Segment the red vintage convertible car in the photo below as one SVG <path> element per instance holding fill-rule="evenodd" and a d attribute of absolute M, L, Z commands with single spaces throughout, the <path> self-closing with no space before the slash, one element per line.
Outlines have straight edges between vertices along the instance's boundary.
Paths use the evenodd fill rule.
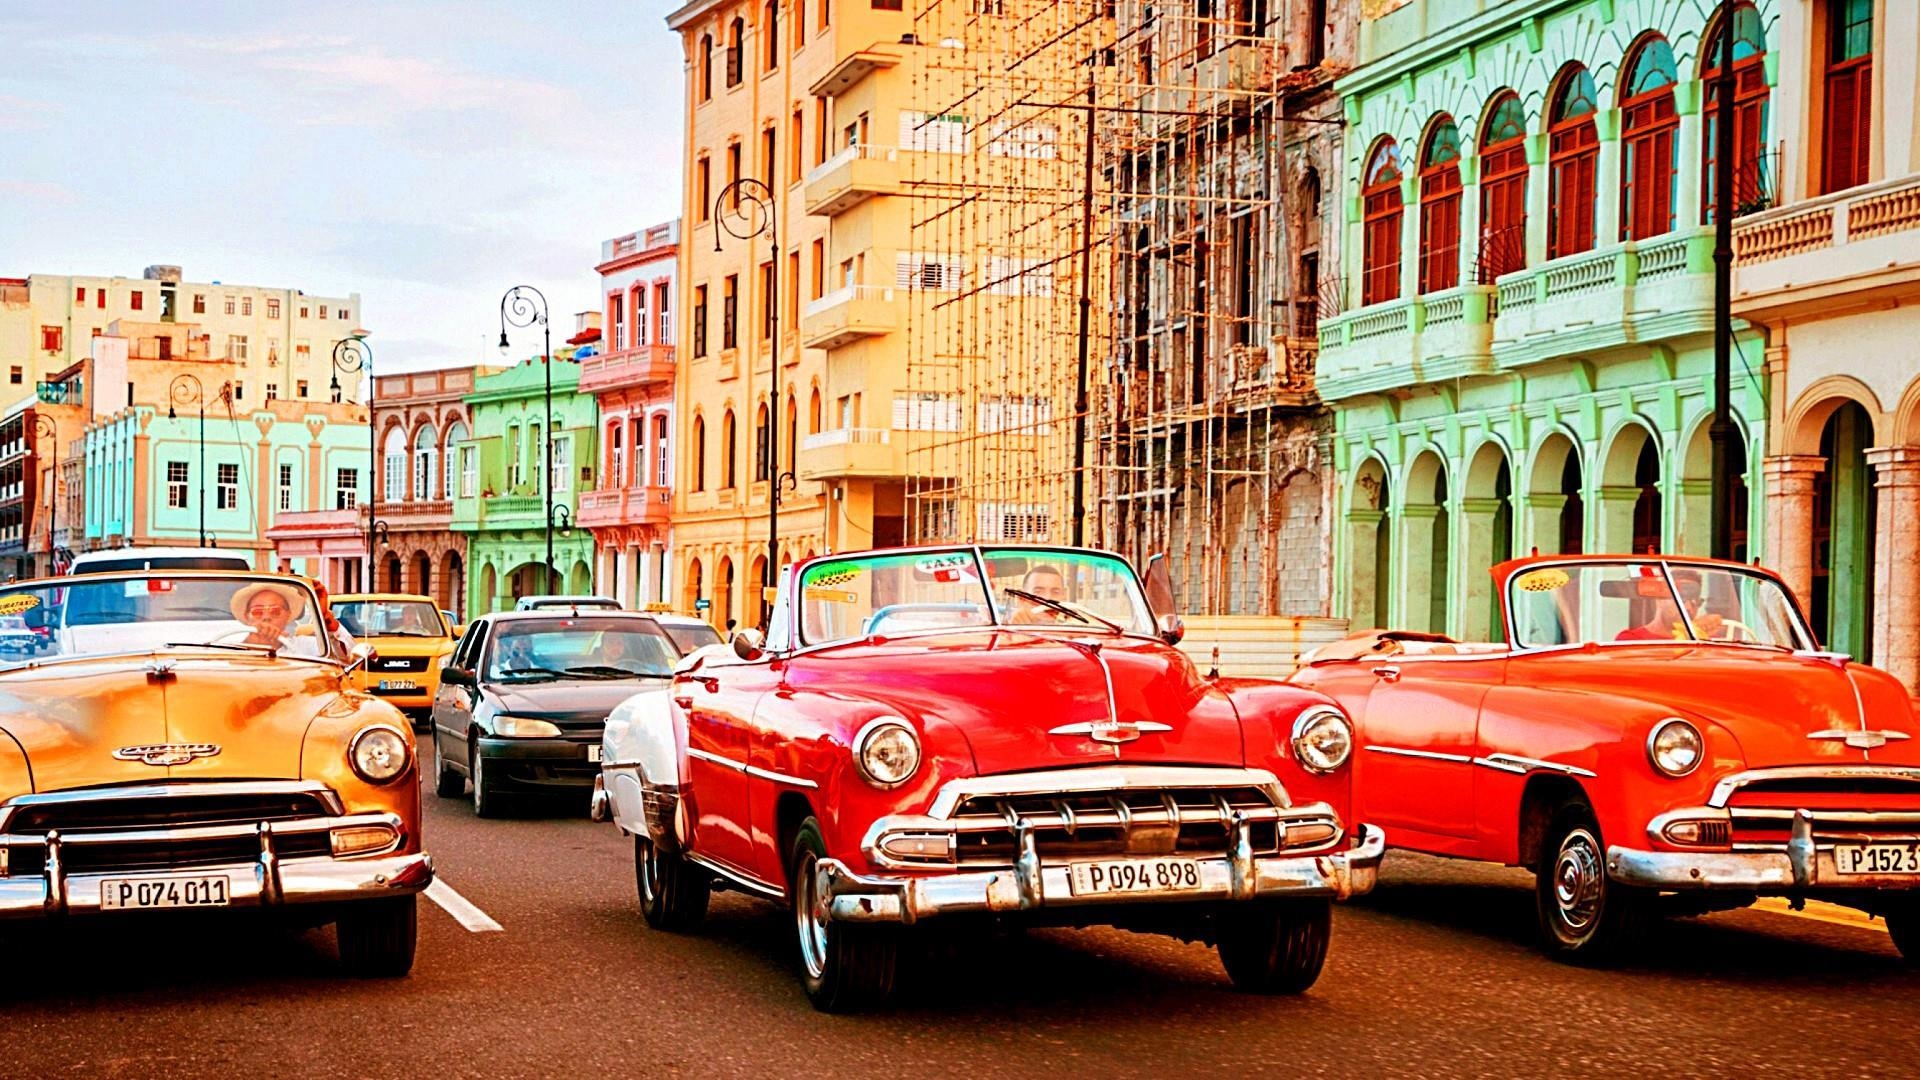
<path fill-rule="evenodd" d="M 1336 699 L 1356 723 L 1353 811 L 1410 850 L 1524 866 L 1536 873 L 1538 919 L 1547 948 L 1563 958 L 1594 961 L 1614 956 L 1646 919 L 1664 910 L 1695 914 L 1745 906 L 1761 895 L 1824 899 L 1883 916 L 1900 950 L 1911 962 L 1920 948 L 1920 747 L 1908 690 L 1886 673 L 1819 649 L 1788 589 L 1773 574 L 1748 566 L 1700 559 L 1554 556 L 1511 561 L 1493 569 L 1507 630 L 1505 643 L 1461 643 L 1431 634 L 1369 633 L 1321 649 L 1291 680 Z"/>
<path fill-rule="evenodd" d="M 1347 824 L 1349 722 L 1324 696 L 1276 682 L 1204 679 L 1177 648 L 1178 618 L 1155 614 L 1132 567 L 1119 557 L 1089 550 L 966 546 L 888 550 L 822 557 L 787 568 L 764 642 L 751 633 L 687 656 L 668 689 L 637 695 L 608 718 L 596 810 L 634 836 L 638 893 L 644 917 L 657 928 L 689 927 L 703 916 L 712 888 L 735 889 L 789 906 L 805 988 L 816 1007 L 832 1011 L 874 1003 L 890 993 L 905 933 L 990 924 L 1116 925 L 1214 942 L 1235 985 L 1257 991 L 1302 992 L 1318 978 L 1329 945 L 1330 901 L 1371 889 L 1384 842 L 1378 830 Z"/>

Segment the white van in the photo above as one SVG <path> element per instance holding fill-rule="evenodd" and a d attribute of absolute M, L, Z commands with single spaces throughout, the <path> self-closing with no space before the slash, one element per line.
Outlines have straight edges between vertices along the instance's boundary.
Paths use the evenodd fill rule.
<path fill-rule="evenodd" d="M 238 551 L 209 548 L 167 547 L 141 547 L 92 551 L 76 555 L 67 572 L 72 575 L 160 569 L 183 569 L 237 571 L 248 571 L 252 569 L 249 559 Z"/>

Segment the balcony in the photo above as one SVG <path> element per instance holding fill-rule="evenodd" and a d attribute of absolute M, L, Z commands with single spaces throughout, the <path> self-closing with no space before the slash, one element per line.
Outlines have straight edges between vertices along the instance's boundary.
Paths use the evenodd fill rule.
<path fill-rule="evenodd" d="M 448 499 L 433 500 L 380 501 L 375 505 L 376 518 L 385 521 L 393 531 L 416 531 L 445 529 L 449 526 L 452 515 L 452 504 Z"/>
<path fill-rule="evenodd" d="M 1377 304 L 1318 322 L 1319 346 L 1314 378 L 1321 399 L 1332 401 L 1415 383 L 1490 372 L 1494 368 L 1491 354 L 1493 287 L 1469 285 L 1408 299 Z"/>
<path fill-rule="evenodd" d="M 642 526 L 667 524 L 672 506 L 671 487 L 650 485 L 646 486 L 614 488 L 585 493 L 580 496 L 578 524 L 589 529 L 616 526 Z"/>
<path fill-rule="evenodd" d="M 850 478 L 880 478 L 904 475 L 903 446 L 893 440 L 894 432 L 888 429 L 858 428 L 829 429 L 805 436 L 800 445 L 797 473 L 802 481 L 819 481 Z"/>
<path fill-rule="evenodd" d="M 537 496 L 506 495 L 481 498 L 479 527 L 489 529 L 544 528 L 544 500 Z M 563 495 L 555 500 L 557 505 L 564 505 L 570 500 Z"/>
<path fill-rule="evenodd" d="M 1896 302 L 1920 292 L 1920 259 L 1914 255 L 1920 242 L 1920 177 L 1906 176 L 1764 211 L 1735 221 L 1734 312 L 1748 318 L 1785 319 L 1818 312 L 1843 294 L 1852 302 L 1876 297 Z"/>
<path fill-rule="evenodd" d="M 896 148 L 862 144 L 847 147 L 810 171 L 806 176 L 803 195 L 807 213 L 828 216 L 842 213 L 878 195 L 898 194 L 900 187 L 900 166 Z"/>
<path fill-rule="evenodd" d="M 578 392 L 596 394 L 611 391 L 656 386 L 664 392 L 669 392 L 675 371 L 675 348 L 671 345 L 653 344 L 591 356 L 579 361 L 580 374 Z"/>
<path fill-rule="evenodd" d="M 890 333 L 898 328 L 900 321 L 895 288 L 853 284 L 807 303 L 802 313 L 801 337 L 805 347 L 825 349 L 837 347 L 862 338 Z"/>

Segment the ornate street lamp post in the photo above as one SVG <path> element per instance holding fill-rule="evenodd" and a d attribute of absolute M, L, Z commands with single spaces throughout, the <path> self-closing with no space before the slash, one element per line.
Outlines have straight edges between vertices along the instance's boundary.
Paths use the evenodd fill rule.
<path fill-rule="evenodd" d="M 771 249 L 765 303 L 772 351 L 765 453 L 769 478 L 768 541 L 762 584 L 762 630 L 768 609 L 764 590 L 773 588 L 779 571 L 778 508 L 784 479 L 779 458 L 780 392 L 780 350 L 778 273 L 781 255 L 777 204 L 774 193 L 764 181 L 744 176 L 724 186 L 715 199 L 712 216 L 715 224 L 715 253 L 722 251 L 721 232 L 744 241 L 766 234 Z"/>
<path fill-rule="evenodd" d="M 330 385 L 334 402 L 340 402 L 342 389 L 339 379 L 340 373 L 365 373 L 369 436 L 369 459 L 367 511 L 368 523 L 365 576 L 361 587 L 370 592 L 375 589 L 375 525 L 375 495 L 380 462 L 377 450 L 377 427 L 375 415 L 375 385 L 372 369 L 373 353 L 363 334 L 356 333 L 337 342 L 332 353 L 333 374 Z"/>
<path fill-rule="evenodd" d="M 199 469 L 197 499 L 199 520 L 199 545 L 204 548 L 207 544 L 205 486 L 206 472 L 206 442 L 204 389 L 200 379 L 191 373 L 182 373 L 170 381 L 168 419 L 177 419 L 175 405 L 193 403 L 198 409 Z"/>
<path fill-rule="evenodd" d="M 552 466 L 553 424 L 551 340 L 548 303 L 543 293 L 531 286 L 518 284 L 503 295 L 501 306 L 501 331 L 498 348 L 504 358 L 511 349 L 506 327 L 524 328 L 537 325 L 542 329 L 545 377 L 543 438 L 545 442 L 543 476 L 540 482 L 545 514 L 545 560 L 549 594 L 562 591 L 554 586 L 553 516 L 554 511 Z"/>

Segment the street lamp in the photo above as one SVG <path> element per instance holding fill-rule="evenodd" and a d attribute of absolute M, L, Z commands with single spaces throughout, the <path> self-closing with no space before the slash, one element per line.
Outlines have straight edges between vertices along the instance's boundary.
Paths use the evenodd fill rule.
<path fill-rule="evenodd" d="M 36 463 L 39 459 L 39 446 L 42 441 L 52 440 L 54 448 L 53 458 L 48 467 L 49 482 L 47 496 L 48 518 L 48 577 L 57 574 L 57 550 L 55 540 L 58 507 L 59 451 L 57 435 L 57 424 L 51 416 L 37 412 L 34 419 L 35 451 Z"/>
<path fill-rule="evenodd" d="M 337 342 L 332 353 L 333 374 L 330 383 L 333 399 L 337 404 L 341 398 L 342 389 L 339 379 L 339 373 L 365 373 L 369 436 L 368 509 L 369 526 L 367 540 L 365 586 L 368 591 L 374 590 L 375 542 L 375 495 L 379 463 L 375 417 L 375 384 L 371 370 L 372 351 L 363 334 L 356 333 Z"/>
<path fill-rule="evenodd" d="M 199 378 L 191 373 L 182 373 L 174 377 L 169 386 L 169 400 L 168 419 L 177 419 L 175 404 L 195 403 L 198 408 L 199 473 L 197 500 L 199 511 L 199 545 L 204 548 L 207 544 L 205 485 L 206 473 L 206 443 L 204 387 Z"/>
<path fill-rule="evenodd" d="M 543 294 L 531 285 L 516 285 L 503 295 L 501 306 L 501 332 L 498 346 L 502 356 L 507 356 L 511 347 L 507 332 L 507 326 L 522 328 L 538 325 L 543 333 L 543 365 L 545 370 L 544 421 L 542 429 L 545 442 L 543 475 L 540 484 L 545 512 L 545 560 L 548 573 L 548 592 L 553 593 L 560 591 L 554 585 L 553 518 L 555 509 L 552 486 L 553 413 L 551 340 L 548 303 Z"/>
<path fill-rule="evenodd" d="M 766 455 L 769 466 L 768 543 L 763 573 L 762 630 L 768 610 L 764 592 L 774 586 L 778 569 L 778 510 L 783 477 L 779 462 L 780 374 L 779 296 L 778 273 L 781 256 L 778 222 L 778 209 L 773 190 L 764 182 L 752 177 L 741 177 L 724 186 L 715 199 L 712 215 L 715 225 L 715 253 L 722 251 L 721 233 L 748 241 L 765 233 L 772 251 L 765 298 L 773 358 L 770 374 Z M 730 205 L 734 213 L 730 217 L 727 212 Z"/>

